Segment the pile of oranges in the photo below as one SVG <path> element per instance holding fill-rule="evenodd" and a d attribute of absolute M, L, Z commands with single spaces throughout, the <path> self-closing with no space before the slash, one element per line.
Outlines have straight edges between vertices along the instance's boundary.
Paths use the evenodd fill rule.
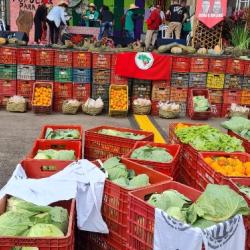
<path fill-rule="evenodd" d="M 204 160 L 207 164 L 217 172 L 218 172 L 226 176 L 241 177 L 250 177 L 250 161 L 246 162 L 243 162 L 236 157 L 217 157 L 211 158 L 213 157 L 208 157 L 204 158 Z"/>
<path fill-rule="evenodd" d="M 35 90 L 33 100 L 33 105 L 36 106 L 50 106 L 51 104 L 52 90 L 50 86 L 46 87 L 36 87 Z"/>
<path fill-rule="evenodd" d="M 122 111 L 126 111 L 128 107 L 128 97 L 126 88 L 112 88 L 110 92 L 110 109 L 113 110 Z"/>

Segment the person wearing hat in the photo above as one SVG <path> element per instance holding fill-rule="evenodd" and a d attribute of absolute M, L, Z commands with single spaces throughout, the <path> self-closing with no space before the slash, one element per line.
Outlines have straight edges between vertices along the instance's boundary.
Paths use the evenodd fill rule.
<path fill-rule="evenodd" d="M 67 1 L 62 1 L 64 0 L 60 1 L 58 5 L 53 7 L 52 8 L 48 14 L 47 17 L 47 22 L 49 26 L 50 34 L 50 42 L 53 44 L 57 44 L 58 42 L 59 37 L 60 33 L 60 26 L 62 25 L 67 26 L 67 21 L 66 17 L 67 17 L 66 9 L 68 6 L 68 5 Z"/>
<path fill-rule="evenodd" d="M 125 32 L 127 40 L 128 40 L 127 43 L 130 43 L 134 41 L 135 37 L 134 31 L 135 27 L 135 22 L 136 16 L 134 12 L 134 10 L 140 8 L 134 4 L 130 4 L 130 6 L 125 16 Z"/>
<path fill-rule="evenodd" d="M 90 27 L 97 27 L 97 22 L 99 18 L 99 13 L 96 9 L 96 7 L 94 3 L 90 3 L 88 6 L 88 9 L 83 17 L 85 21 L 85 26 Z"/>
<path fill-rule="evenodd" d="M 43 32 L 44 31 L 46 30 L 46 19 L 48 6 L 50 3 L 50 1 L 48 0 L 42 0 L 41 5 L 39 5 L 35 13 L 34 18 L 35 36 L 35 40 L 34 38 L 35 43 L 40 44 Z"/>

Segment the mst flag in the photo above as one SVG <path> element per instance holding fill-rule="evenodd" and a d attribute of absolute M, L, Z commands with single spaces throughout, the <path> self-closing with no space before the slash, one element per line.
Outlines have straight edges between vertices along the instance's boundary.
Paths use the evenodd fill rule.
<path fill-rule="evenodd" d="M 170 80 L 171 69 L 172 61 L 172 57 L 165 55 L 159 55 L 154 53 L 142 52 L 134 53 L 136 52 L 129 52 L 127 53 L 122 53 L 117 55 L 116 70 L 116 74 L 125 77 L 129 78 L 133 78 L 149 80 Z"/>

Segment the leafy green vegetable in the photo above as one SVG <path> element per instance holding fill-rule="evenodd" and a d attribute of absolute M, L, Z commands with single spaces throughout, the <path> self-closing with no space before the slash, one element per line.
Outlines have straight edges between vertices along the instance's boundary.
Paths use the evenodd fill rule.
<path fill-rule="evenodd" d="M 80 132 L 76 129 L 58 129 L 54 130 L 51 128 L 47 128 L 45 136 L 45 139 L 49 139 L 47 140 L 54 139 L 56 140 L 61 139 L 79 139 L 80 137 Z"/>
<path fill-rule="evenodd" d="M 149 185 L 149 177 L 145 174 L 141 174 L 136 176 L 136 174 L 134 170 L 127 169 L 127 168 L 124 164 L 120 162 L 120 158 L 118 157 L 112 157 L 107 160 L 103 163 L 103 167 L 102 169 L 108 173 L 108 179 L 115 183 L 116 184 L 129 189 L 133 189 L 146 186 Z"/>
<path fill-rule="evenodd" d="M 184 222 L 182 223 L 186 223 L 186 221 L 185 212 L 179 207 L 169 207 L 166 211 L 167 214 L 172 217 L 178 220 Z"/>
<path fill-rule="evenodd" d="M 74 160 L 76 159 L 75 155 L 75 151 L 73 150 L 57 150 L 50 149 L 46 150 L 39 150 L 34 158 L 35 159 L 46 159 L 63 160 L 63 161 L 70 160 Z"/>
<path fill-rule="evenodd" d="M 243 137 L 250 141 L 250 120 L 243 117 L 239 117 L 235 116 L 236 117 L 233 117 L 229 120 L 224 122 L 221 124 L 223 128 L 229 129 L 233 131 Z"/>
<path fill-rule="evenodd" d="M 173 160 L 173 156 L 166 151 L 166 149 L 159 147 L 143 146 L 134 150 L 131 155 L 131 158 L 136 159 L 144 160 L 148 161 L 161 162 L 163 163 L 170 162 Z"/>
<path fill-rule="evenodd" d="M 209 102 L 207 98 L 204 97 L 206 96 L 194 96 L 193 99 L 194 107 L 194 111 L 197 112 L 202 112 L 207 111 L 210 107 L 210 106 Z"/>
<path fill-rule="evenodd" d="M 223 133 L 217 129 L 209 126 L 210 125 L 205 125 L 201 126 L 193 126 L 182 128 L 180 128 L 175 131 L 177 136 L 181 141 L 183 143 L 192 145 L 194 148 L 200 151 L 214 151 L 233 152 L 237 151 L 244 152 L 245 150 L 243 146 L 242 145 L 242 141 L 236 138 Z"/>
<path fill-rule="evenodd" d="M 206 189 L 202 194 L 192 206 L 194 206 L 194 211 L 197 215 L 197 216 L 210 221 L 218 222 L 222 222 L 229 219 L 237 214 L 248 215 L 250 211 L 247 203 L 244 198 L 231 189 L 227 186 L 209 184 Z"/>
<path fill-rule="evenodd" d="M 238 185 L 240 192 L 244 194 L 250 199 L 250 187 L 242 185 Z"/>
<path fill-rule="evenodd" d="M 145 138 L 145 136 L 143 135 L 136 134 L 129 132 L 123 132 L 111 129 L 103 129 L 97 132 L 100 134 L 101 134 L 113 136 L 125 138 L 136 140 L 140 140 Z"/>

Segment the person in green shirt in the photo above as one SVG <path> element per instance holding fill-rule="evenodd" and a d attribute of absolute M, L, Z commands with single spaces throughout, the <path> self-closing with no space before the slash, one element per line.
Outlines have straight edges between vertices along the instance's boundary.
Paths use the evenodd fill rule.
<path fill-rule="evenodd" d="M 139 7 L 134 4 L 130 4 L 130 7 L 127 12 L 125 18 L 125 30 L 126 38 L 130 41 L 128 42 L 133 42 L 135 37 L 134 30 L 135 26 L 134 21 L 134 14 L 133 10 L 139 8 Z"/>
<path fill-rule="evenodd" d="M 85 22 L 85 26 L 90 27 L 98 27 L 99 25 L 98 26 L 99 13 L 96 9 L 96 7 L 94 3 L 90 3 L 88 6 L 89 9 L 86 12 L 83 17 Z"/>

